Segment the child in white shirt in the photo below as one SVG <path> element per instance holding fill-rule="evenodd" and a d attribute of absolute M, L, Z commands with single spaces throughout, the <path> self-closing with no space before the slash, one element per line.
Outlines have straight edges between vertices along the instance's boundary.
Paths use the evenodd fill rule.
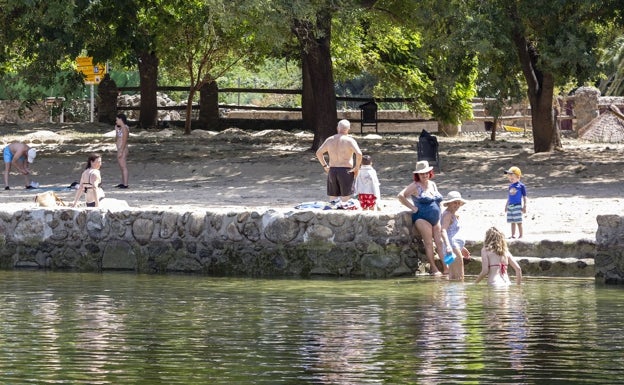
<path fill-rule="evenodd" d="M 363 155 L 362 162 L 359 172 L 355 181 L 354 192 L 358 195 L 358 199 L 363 210 L 373 210 L 377 207 L 377 202 L 380 198 L 380 183 L 375 170 L 372 165 L 372 157 L 369 155 Z"/>

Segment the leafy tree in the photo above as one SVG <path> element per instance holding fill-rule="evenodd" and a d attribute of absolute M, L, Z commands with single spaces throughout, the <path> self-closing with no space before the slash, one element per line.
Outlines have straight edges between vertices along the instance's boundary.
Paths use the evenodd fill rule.
<path fill-rule="evenodd" d="M 490 46 L 480 45 L 481 58 L 485 62 L 489 59 L 495 59 L 495 55 L 486 55 L 487 49 L 498 51 L 502 55 L 515 58 L 516 63 L 506 70 L 512 72 L 518 68 L 523 75 L 526 83 L 527 94 L 531 109 L 535 152 L 548 152 L 561 145 L 554 109 L 555 87 L 564 85 L 573 79 L 578 85 L 590 79 L 598 73 L 598 53 L 600 37 L 610 30 L 610 21 L 619 19 L 623 8 L 620 1 L 603 1 L 585 0 L 536 2 L 527 0 L 518 0 L 514 1 L 498 0 L 486 1 L 475 0 L 470 2 L 470 26 L 476 41 L 483 42 L 487 36 Z"/>
<path fill-rule="evenodd" d="M 115 60 L 121 63 L 125 68 L 133 68 L 137 65 L 139 72 L 141 101 L 139 123 L 140 127 L 148 128 L 157 126 L 157 90 L 159 59 L 157 49 L 157 41 L 159 26 L 166 20 L 160 11 L 163 1 L 159 0 L 128 0 L 124 1 L 108 0 L 98 0 L 90 3 L 81 14 L 81 26 L 80 30 L 85 40 L 84 46 L 96 62 Z"/>
<path fill-rule="evenodd" d="M 39 99 L 44 96 L 49 96 L 45 93 L 49 87 L 56 86 L 60 96 L 66 96 L 76 91 L 76 87 L 81 83 L 81 75 L 71 70 L 71 63 L 82 47 L 82 40 L 71 32 L 77 27 L 77 12 L 85 5 L 86 1 L 69 2 L 62 0 L 41 1 L 3 0 L 0 4 L 0 22 L 3 27 L 0 30 L 0 42 L 4 48 L 0 52 L 0 75 L 4 80 L 17 79 L 22 85 L 12 90 L 29 99 Z"/>
<path fill-rule="evenodd" d="M 601 80 L 598 87 L 600 90 L 602 95 L 609 96 L 620 96 L 624 95 L 624 36 L 620 35 L 613 38 L 612 42 L 607 45 L 601 56 L 601 63 L 603 63 L 605 72 L 604 79 Z"/>
<path fill-rule="evenodd" d="M 491 134 L 491 140 L 496 140 L 496 135 L 499 119 L 503 114 L 505 107 L 526 100 L 526 84 L 519 67 L 517 58 L 515 54 L 496 49 L 490 45 L 492 40 L 486 28 L 481 30 L 475 27 L 473 41 L 475 51 L 479 53 L 479 62 L 476 94 L 482 101 L 487 115 L 494 118 Z M 473 27 L 469 23 L 469 29 Z"/>
<path fill-rule="evenodd" d="M 363 31 L 363 56 L 366 68 L 375 73 L 379 81 L 376 92 L 388 95 L 396 94 L 412 97 L 414 101 L 411 105 L 412 110 L 429 114 L 438 120 L 439 131 L 454 136 L 462 120 L 472 116 L 471 100 L 474 95 L 477 63 L 476 55 L 465 36 L 464 29 L 465 8 L 442 1 L 428 1 L 414 2 L 398 1 L 378 1 L 363 21 L 365 27 Z"/>
<path fill-rule="evenodd" d="M 192 105 L 195 94 L 206 85 L 213 83 L 237 63 L 243 60 L 249 61 L 255 56 L 252 50 L 257 39 L 254 39 L 253 28 L 258 22 L 257 17 L 262 13 L 253 7 L 258 4 L 254 2 L 232 2 L 225 0 L 174 0 L 162 9 L 167 21 L 159 34 L 158 44 L 161 48 L 162 63 L 170 72 L 183 74 L 186 81 L 190 83 L 186 112 L 185 134 L 190 134 Z"/>
<path fill-rule="evenodd" d="M 270 23 L 288 28 L 288 31 L 281 30 L 276 33 L 294 37 L 301 65 L 302 81 L 302 116 L 304 128 L 315 133 L 311 149 L 317 149 L 325 139 L 335 133 L 337 118 L 332 59 L 331 54 L 332 18 L 339 7 L 330 0 L 275 0 L 274 9 Z M 292 52 L 293 40 L 282 40 L 283 47 L 282 52 Z"/>

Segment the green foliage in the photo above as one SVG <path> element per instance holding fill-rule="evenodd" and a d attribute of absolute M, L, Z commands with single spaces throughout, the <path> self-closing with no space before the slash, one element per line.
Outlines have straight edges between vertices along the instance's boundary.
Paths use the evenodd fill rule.
<path fill-rule="evenodd" d="M 38 84 L 32 84 L 19 73 L 6 74 L 0 78 L 0 99 L 7 100 L 22 100 L 35 99 L 40 100 L 46 97 L 63 97 L 67 99 L 83 98 L 83 85 L 81 79 L 75 71 L 59 71 L 54 74 L 53 79 L 48 87 Z"/>
<path fill-rule="evenodd" d="M 587 82 L 595 82 L 603 69 L 602 93 L 613 95 L 624 92 L 621 28 L 623 7 L 620 0 L 555 0 L 546 2 L 495 0 L 247 0 L 240 2 L 221 0 L 27 0 L 3 0 L 0 9 L 0 43 L 0 97 L 29 101 L 48 96 L 62 96 L 68 99 L 85 97 L 87 92 L 73 66 L 76 56 L 93 55 L 98 62 L 110 61 L 115 69 L 111 75 L 119 86 L 138 86 L 137 65 L 139 52 L 156 52 L 161 64 L 160 84 L 188 85 L 189 89 L 216 79 L 221 87 L 240 87 L 300 88 L 302 80 L 298 62 L 308 47 L 297 45 L 307 37 L 306 44 L 313 44 L 326 37 L 327 29 L 317 28 L 325 15 L 332 15 L 331 44 L 336 89 L 339 93 L 414 97 L 411 109 L 432 114 L 443 122 L 456 123 L 470 116 L 473 95 L 496 99 L 488 108 L 495 115 L 505 103 L 519 100 L 527 91 L 527 77 L 523 78 L 514 35 L 523 36 L 539 53 L 537 62 L 532 63 L 536 78 L 545 73 L 552 74 L 558 89 L 568 90 Z M 242 95 L 222 95 L 222 101 L 264 105 L 298 106 L 301 102 L 298 96 L 281 99 L 256 94 Z M 190 93 L 180 93 L 176 98 L 182 99 Z"/>
<path fill-rule="evenodd" d="M 13 77 L 17 76 L 25 84 L 33 85 L 31 90 L 25 92 L 24 85 L 8 92 L 36 94 L 38 89 L 34 85 L 45 89 L 53 86 L 59 88 L 58 93 L 69 94 L 79 83 L 79 78 L 63 72 L 68 69 L 68 64 L 80 51 L 82 44 L 80 37 L 72 34 L 77 22 L 76 13 L 80 11 L 81 1 L 50 0 L 46 1 L 34 0 L 28 1 L 6 0 L 0 8 L 0 21 L 4 27 L 0 35 L 0 41 L 4 48 L 0 56 L 0 77 L 6 82 Z"/>
<path fill-rule="evenodd" d="M 367 25 L 366 48 L 368 55 L 368 67 L 381 80 L 376 92 L 392 95 L 396 94 L 414 98 L 411 108 L 416 111 L 430 114 L 444 123 L 458 124 L 463 120 L 472 116 L 471 100 L 475 93 L 475 83 L 477 72 L 477 57 L 464 37 L 463 27 L 465 14 L 450 2 L 431 1 L 420 3 L 418 9 L 411 9 L 404 2 L 402 14 L 394 15 L 392 19 L 371 15 Z"/>
<path fill-rule="evenodd" d="M 479 53 L 480 62 L 485 64 L 488 73 L 481 72 L 481 81 L 487 84 L 481 89 L 499 89 L 502 96 L 516 97 L 520 88 L 517 76 L 521 69 L 514 39 L 514 32 L 525 37 L 538 51 L 539 59 L 534 68 L 543 73 L 551 73 L 555 75 L 556 86 L 565 87 L 572 81 L 579 85 L 591 79 L 596 79 L 600 67 L 598 62 L 601 36 L 611 29 L 608 19 L 617 16 L 618 10 L 608 6 L 611 1 L 582 0 L 537 2 L 527 0 L 515 1 L 515 10 L 506 0 L 499 0 L 484 2 L 476 0 L 470 2 L 472 17 L 469 30 Z"/>
<path fill-rule="evenodd" d="M 177 72 L 186 79 L 186 83 L 198 89 L 204 84 L 211 82 L 217 79 L 239 61 L 252 59 L 253 35 L 253 12 L 247 3 L 231 2 L 223 0 L 195 0 L 191 2 L 187 0 L 169 0 L 167 5 L 162 8 L 162 18 L 170 21 L 159 26 L 159 32 L 157 40 L 162 65 L 168 69 L 170 73 Z"/>
<path fill-rule="evenodd" d="M 166 22 L 160 11 L 164 1 L 158 0 L 99 0 L 89 2 L 79 15 L 79 27 L 76 32 L 84 37 L 84 43 L 82 47 L 97 62 L 112 61 L 120 64 L 124 69 L 136 68 L 139 53 L 156 51 L 156 38 L 159 26 Z"/>
<path fill-rule="evenodd" d="M 611 96 L 624 96 L 624 36 L 620 35 L 613 38 L 612 42 L 606 45 L 605 49 L 601 53 L 601 61 L 605 74 L 598 85 L 602 95 Z"/>
<path fill-rule="evenodd" d="M 301 89 L 301 72 L 298 64 L 284 59 L 268 59 L 260 64 L 253 67 L 237 65 L 231 68 L 232 69 L 218 79 L 219 88 L 259 88 L 294 89 Z M 225 104 L 235 104 L 265 106 L 301 107 L 301 95 L 287 95 L 244 93 L 219 93 L 219 102 Z"/>

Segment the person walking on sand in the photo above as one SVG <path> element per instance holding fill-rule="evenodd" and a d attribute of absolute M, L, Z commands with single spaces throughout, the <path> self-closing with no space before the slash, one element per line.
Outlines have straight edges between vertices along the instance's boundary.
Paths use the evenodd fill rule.
<path fill-rule="evenodd" d="M 9 176 L 12 166 L 15 166 L 18 172 L 24 176 L 25 186 L 26 189 L 32 189 L 29 177 L 30 171 L 28 164 L 33 163 L 37 154 L 35 149 L 22 142 L 12 142 L 5 147 L 3 151 L 3 157 L 5 165 L 4 176 L 5 190 L 10 190 L 9 183 Z"/>
<path fill-rule="evenodd" d="M 338 122 L 336 134 L 326 139 L 316 152 L 316 156 L 327 175 L 327 194 L 332 202 L 334 202 L 339 199 L 341 207 L 347 204 L 354 191 L 354 181 L 359 171 L 362 160 L 362 152 L 354 138 L 349 135 L 350 123 L 348 120 L 344 119 Z M 329 163 L 325 158 L 325 153 L 329 154 Z M 355 166 L 354 163 L 354 154 L 355 156 Z"/>
<path fill-rule="evenodd" d="M 477 285 L 487 274 L 488 278 L 488 285 L 497 286 L 507 286 L 511 284 L 507 271 L 509 264 L 514 269 L 516 276 L 516 282 L 519 286 L 522 281 L 522 272 L 521 268 L 508 249 L 504 234 L 494 227 L 490 227 L 486 232 L 483 249 L 481 251 L 482 265 L 482 269 L 475 282 Z"/>
<path fill-rule="evenodd" d="M 116 118 L 115 132 L 117 152 L 117 159 L 121 173 L 121 183 L 115 186 L 117 188 L 128 189 L 128 176 L 127 159 L 129 152 L 128 146 L 129 128 L 125 114 L 119 114 Z"/>
<path fill-rule="evenodd" d="M 507 175 L 507 176 L 510 183 L 508 187 L 508 198 L 505 205 L 505 211 L 507 214 L 507 223 L 511 223 L 511 239 L 515 238 L 516 230 L 516 226 L 518 229 L 518 238 L 522 238 L 523 234 L 522 216 L 526 213 L 527 203 L 527 196 L 526 187 L 520 180 L 522 176 L 520 168 L 514 166 L 503 172 Z"/>
<path fill-rule="evenodd" d="M 440 219 L 441 215 L 440 204 L 443 198 L 439 192 L 435 183 L 431 180 L 434 176 L 433 167 L 425 160 L 416 162 L 416 167 L 413 173 L 413 182 L 402 190 L 397 196 L 398 200 L 412 211 L 412 222 L 422 238 L 426 255 L 430 265 L 430 275 L 442 275 L 435 263 L 433 243 L 435 242 L 437 253 L 442 260 L 443 246 Z M 447 268 L 442 261 L 446 273 Z"/>
<path fill-rule="evenodd" d="M 78 186 L 74 201 L 71 206 L 76 207 L 78 201 L 83 193 L 85 194 L 87 207 L 99 207 L 99 203 L 104 197 L 104 192 L 101 187 L 101 177 L 100 168 L 102 164 L 102 157 L 98 154 L 89 154 L 85 169 L 81 175 L 80 182 Z"/>
<path fill-rule="evenodd" d="M 464 260 L 471 261 L 470 252 L 465 247 L 465 242 L 460 232 L 461 228 L 459 218 L 456 211 L 467 202 L 462 197 L 460 192 L 456 191 L 452 191 L 448 193 L 443 202 L 445 209 L 441 217 L 441 231 L 445 246 L 445 254 L 453 253 L 455 257 L 454 261 L 449 264 L 449 280 L 464 280 Z"/>
<path fill-rule="evenodd" d="M 372 157 L 369 155 L 363 155 L 362 160 L 362 165 L 356 178 L 354 190 L 358 197 L 362 210 L 373 210 L 378 207 L 377 203 L 380 198 L 380 184 L 375 170 L 372 165 Z"/>

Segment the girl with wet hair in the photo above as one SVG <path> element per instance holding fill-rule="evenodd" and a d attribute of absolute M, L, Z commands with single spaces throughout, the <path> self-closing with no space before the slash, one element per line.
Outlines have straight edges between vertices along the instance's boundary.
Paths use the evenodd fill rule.
<path fill-rule="evenodd" d="M 488 278 L 488 285 L 497 286 L 507 286 L 511 284 L 510 278 L 507 273 L 507 267 L 510 266 L 514 269 L 516 277 L 516 283 L 521 285 L 522 277 L 522 272 L 521 268 L 508 249 L 504 234 L 495 227 L 491 227 L 486 233 L 483 247 L 481 251 L 482 265 L 482 269 L 475 282 L 475 284 L 479 283 L 487 274 Z"/>

